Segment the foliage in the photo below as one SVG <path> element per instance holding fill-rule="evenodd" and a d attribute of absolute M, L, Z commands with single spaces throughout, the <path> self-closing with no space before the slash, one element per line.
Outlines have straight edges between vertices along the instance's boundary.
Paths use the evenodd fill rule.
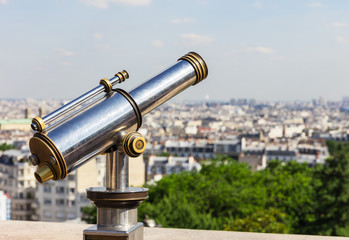
<path fill-rule="evenodd" d="M 95 206 L 87 206 L 82 208 L 82 213 L 81 220 L 86 222 L 90 224 L 96 224 L 97 218 L 97 210 Z"/>
<path fill-rule="evenodd" d="M 285 222 L 286 214 L 282 213 L 277 209 L 270 208 L 263 210 L 259 210 L 253 213 L 245 218 L 236 220 L 231 223 L 233 224 L 225 225 L 224 230 L 240 231 L 249 232 L 275 233 L 288 233 L 289 231 L 288 227 L 287 227 Z"/>
<path fill-rule="evenodd" d="M 323 168 L 317 170 L 315 174 L 322 184 L 316 187 L 316 193 L 317 205 L 315 210 L 316 214 L 316 220 L 314 223 L 314 231 L 322 235 L 344 235 L 349 236 L 349 143 L 337 143 L 332 141 L 328 142 L 330 151 L 333 156 L 327 160 Z"/>
<path fill-rule="evenodd" d="M 17 148 L 13 145 L 5 143 L 4 143 L 0 145 L 0 151 L 4 151 L 12 149 L 16 149 Z"/>
<path fill-rule="evenodd" d="M 188 172 L 169 175 L 158 182 L 156 186 L 149 186 L 149 199 L 143 203 L 139 209 L 139 213 L 141 218 L 146 214 L 165 227 L 180 227 L 200 229 L 224 229 L 225 225 L 227 230 L 240 224 L 239 230 L 247 221 L 253 221 L 260 214 L 266 215 L 261 226 L 270 226 L 264 231 L 279 232 L 286 232 L 295 229 L 291 232 L 304 232 L 303 227 L 304 222 L 312 221 L 314 217 L 311 211 L 314 199 L 314 192 L 312 186 L 312 170 L 307 165 L 290 162 L 283 165 L 277 161 L 271 162 L 265 171 L 254 172 L 245 164 L 239 163 L 229 158 L 221 157 L 211 160 L 209 164 L 204 164 L 200 172 Z M 261 225 L 252 224 L 248 231 L 259 231 Z M 275 224 L 271 222 L 272 218 L 278 220 Z M 278 213 L 283 218 L 277 217 Z"/>
<path fill-rule="evenodd" d="M 219 156 L 215 159 L 203 162 L 201 171 L 185 172 L 164 177 L 154 185 L 144 186 L 149 188 L 149 197 L 138 209 L 140 222 L 146 215 L 164 227 L 175 227 L 197 229 L 226 230 L 260 232 L 285 233 L 294 233 L 349 236 L 349 143 L 340 143 L 329 141 L 328 146 L 331 156 L 324 165 L 317 165 L 313 167 L 293 161 L 286 162 L 274 161 L 269 162 L 267 168 L 254 173 L 246 164 L 240 163 L 225 156 Z M 91 223 L 95 222 L 96 216 L 95 208 L 84 208 L 85 221 Z"/>

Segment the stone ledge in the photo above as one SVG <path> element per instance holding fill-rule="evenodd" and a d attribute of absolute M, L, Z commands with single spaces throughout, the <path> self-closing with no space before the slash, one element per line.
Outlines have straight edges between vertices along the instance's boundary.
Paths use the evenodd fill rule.
<path fill-rule="evenodd" d="M 176 229 L 158 228 L 145 228 L 144 233 L 144 240 L 212 240 L 216 239 L 219 240 L 223 239 L 236 240 L 328 240 L 349 240 L 347 237 L 334 237 L 316 236 L 302 235 L 280 234 L 249 233 L 243 232 L 214 231 L 200 230 Z M 48 240 L 46 239 L 55 240 L 82 240 L 82 231 L 92 225 L 82 224 L 54 223 L 50 222 L 12 221 L 0 221 L 0 240 Z"/>

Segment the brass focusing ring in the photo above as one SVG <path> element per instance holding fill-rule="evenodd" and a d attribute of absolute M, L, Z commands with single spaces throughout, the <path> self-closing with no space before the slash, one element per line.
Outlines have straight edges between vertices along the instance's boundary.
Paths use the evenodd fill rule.
<path fill-rule="evenodd" d="M 190 63 L 193 67 L 195 71 L 196 75 L 196 80 L 194 84 L 192 85 L 196 85 L 197 84 L 207 77 L 208 73 L 208 69 L 206 64 L 202 57 L 198 54 L 194 52 L 189 52 L 189 53 L 178 59 L 178 61 L 180 60 L 184 60 Z"/>
<path fill-rule="evenodd" d="M 41 132 L 45 130 L 45 122 L 41 119 L 43 118 L 37 117 L 36 117 L 32 119 L 32 123 L 36 125 L 37 127 L 37 131 Z"/>
<path fill-rule="evenodd" d="M 119 83 L 121 83 L 125 81 L 125 80 L 129 78 L 129 75 L 127 71 L 125 70 L 121 71 L 123 72 L 119 72 L 114 75 L 117 76 L 119 79 Z"/>
<path fill-rule="evenodd" d="M 104 87 L 105 89 L 105 93 L 106 92 L 108 93 L 112 91 L 112 85 L 110 81 L 108 79 L 104 78 L 100 80 L 100 85 L 101 83 Z"/>
<path fill-rule="evenodd" d="M 144 151 L 146 146 L 146 143 L 144 138 L 140 133 L 136 132 L 130 132 L 124 137 L 122 145 L 124 153 L 130 157 L 137 157 L 141 155 Z"/>

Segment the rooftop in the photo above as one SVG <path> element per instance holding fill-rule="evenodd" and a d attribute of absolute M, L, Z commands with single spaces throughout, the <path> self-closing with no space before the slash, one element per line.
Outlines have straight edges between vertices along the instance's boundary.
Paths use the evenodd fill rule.
<path fill-rule="evenodd" d="M 334 237 L 312 236 L 302 235 L 280 234 L 251 233 L 241 232 L 217 231 L 196 230 L 180 229 L 155 228 L 144 228 L 144 240 L 164 240 L 162 239 L 171 240 L 219 240 L 223 239 L 236 240 L 343 240 L 349 240 L 349 238 L 343 237 Z M 89 227 L 91 225 L 83 224 L 55 223 L 41 222 L 17 221 L 4 221 L 0 223 L 0 233 L 1 231 L 0 239 L 13 240 L 81 240 L 83 230 Z"/>

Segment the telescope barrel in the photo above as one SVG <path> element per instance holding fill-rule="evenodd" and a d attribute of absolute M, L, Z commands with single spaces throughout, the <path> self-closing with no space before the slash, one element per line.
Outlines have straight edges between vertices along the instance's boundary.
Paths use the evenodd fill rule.
<path fill-rule="evenodd" d="M 133 90 L 128 94 L 122 90 L 108 94 L 100 101 L 91 107 L 51 130 L 43 133 L 36 133 L 30 141 L 30 152 L 38 158 L 39 166 L 35 176 L 39 182 L 44 182 L 51 179 L 56 180 L 65 178 L 67 174 L 86 162 L 91 158 L 96 155 L 104 152 L 115 144 L 115 140 L 117 133 L 122 132 L 128 133 L 138 129 L 141 123 L 141 117 L 190 86 L 198 83 L 207 77 L 208 70 L 205 61 L 196 53 L 191 52 L 179 59 L 178 62 Z"/>

